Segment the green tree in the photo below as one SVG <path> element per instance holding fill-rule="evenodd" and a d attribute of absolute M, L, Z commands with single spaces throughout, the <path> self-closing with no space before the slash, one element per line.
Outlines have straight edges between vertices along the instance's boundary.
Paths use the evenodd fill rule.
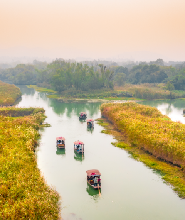
<path fill-rule="evenodd" d="M 175 89 L 174 85 L 169 82 L 171 81 L 168 81 L 166 85 L 166 89 L 170 91 L 175 90 Z"/>

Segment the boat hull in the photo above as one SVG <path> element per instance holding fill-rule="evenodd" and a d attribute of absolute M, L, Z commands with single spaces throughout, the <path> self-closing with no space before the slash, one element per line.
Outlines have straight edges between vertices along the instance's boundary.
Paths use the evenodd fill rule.
<path fill-rule="evenodd" d="M 60 149 L 64 149 L 65 148 L 65 144 L 57 144 L 57 147 Z"/>

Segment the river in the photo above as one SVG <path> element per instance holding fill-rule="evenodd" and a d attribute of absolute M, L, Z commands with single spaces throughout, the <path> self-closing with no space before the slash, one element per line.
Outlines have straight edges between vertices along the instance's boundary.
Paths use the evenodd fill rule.
<path fill-rule="evenodd" d="M 164 183 L 159 174 L 147 167 L 142 163 L 135 160 L 124 150 L 115 147 L 110 143 L 116 140 L 110 135 L 101 133 L 102 127 L 95 123 L 95 127 L 93 131 L 87 130 L 86 123 L 79 121 L 78 116 L 81 111 L 87 112 L 88 118 L 95 119 L 101 117 L 101 113 L 99 109 L 101 103 L 62 103 L 56 100 L 47 98 L 46 94 L 37 92 L 33 89 L 23 86 L 19 86 L 23 94 L 22 99 L 17 106 L 20 107 L 43 107 L 46 112 L 46 122 L 52 126 L 43 128 L 40 130 L 41 135 L 40 144 L 36 151 L 38 166 L 48 185 L 53 186 L 61 196 L 62 219 L 67 220 L 164 220 L 185 220 L 185 200 L 180 199 L 171 188 L 170 186 Z M 183 108 L 185 108 L 185 100 L 175 100 L 171 102 L 165 101 L 159 101 L 143 102 L 146 104 L 157 107 L 160 111 L 175 120 L 185 123 L 182 113 Z M 102 187 L 101 192 L 94 190 L 86 184 L 86 170 L 97 169 L 101 172 Z M 73 142 L 77 140 L 85 142 L 85 152 L 83 158 L 74 154 Z M 65 151 L 56 149 L 56 137 L 63 136 L 66 138 L 66 147 Z"/>

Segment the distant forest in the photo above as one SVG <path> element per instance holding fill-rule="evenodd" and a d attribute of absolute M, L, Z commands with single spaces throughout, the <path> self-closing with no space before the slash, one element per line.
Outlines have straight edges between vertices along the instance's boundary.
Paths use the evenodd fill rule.
<path fill-rule="evenodd" d="M 19 85 L 35 85 L 48 88 L 52 88 L 60 93 L 66 90 L 78 90 L 85 91 L 101 89 L 113 89 L 115 85 L 118 86 L 122 86 L 126 83 L 134 84 L 151 83 L 165 83 L 168 90 L 185 90 L 185 62 L 177 65 L 166 66 L 162 59 L 147 63 L 145 61 L 138 64 L 133 63 L 128 65 L 122 66 L 114 62 L 104 61 L 105 62 L 93 61 L 79 62 L 71 61 L 66 61 L 62 59 L 57 59 L 50 63 L 35 61 L 31 64 L 19 64 L 13 68 L 0 68 L 0 80 L 13 83 Z"/>

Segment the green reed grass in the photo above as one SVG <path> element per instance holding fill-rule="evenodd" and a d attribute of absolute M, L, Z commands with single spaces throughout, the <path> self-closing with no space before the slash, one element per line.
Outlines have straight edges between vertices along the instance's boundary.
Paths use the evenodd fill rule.
<path fill-rule="evenodd" d="M 38 168 L 34 151 L 39 136 L 38 129 L 45 118 L 43 109 L 32 109 L 32 115 L 29 115 L 22 117 L 15 118 L 11 117 L 7 117 L 0 115 L 0 219 L 4 220 L 7 219 L 60 219 L 59 215 L 60 211 L 59 206 L 59 197 L 58 193 L 47 185 Z M 18 109 L 21 115 L 26 110 Z M 8 111 L 12 112 L 11 107 Z M 14 112 L 16 108 L 12 108 Z"/>

